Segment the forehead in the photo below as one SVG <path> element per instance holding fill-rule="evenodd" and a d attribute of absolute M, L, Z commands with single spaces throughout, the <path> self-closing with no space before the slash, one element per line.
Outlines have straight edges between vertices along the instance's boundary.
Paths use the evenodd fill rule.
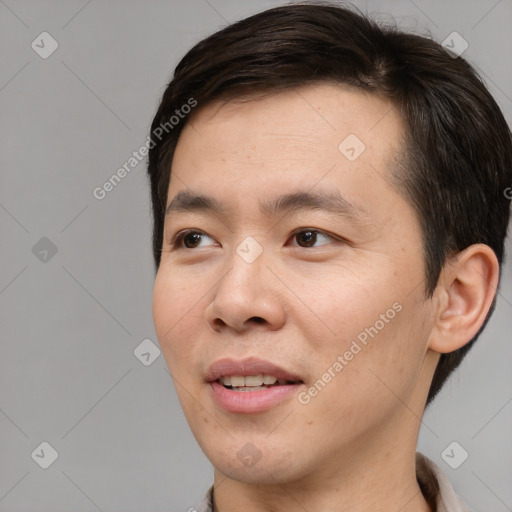
<path fill-rule="evenodd" d="M 352 157 L 350 141 L 356 143 L 356 154 L 364 147 L 364 151 L 372 154 L 373 160 L 385 160 L 398 148 L 400 135 L 403 129 L 400 116 L 395 108 L 388 102 L 375 95 L 344 86 L 325 83 L 296 88 L 251 99 L 243 98 L 226 101 L 215 101 L 198 108 L 181 134 L 175 154 L 175 161 L 183 156 L 183 150 L 191 144 L 203 150 L 187 156 L 196 159 L 213 159 L 218 156 L 272 161 L 274 155 L 278 157 L 286 149 L 290 160 L 299 160 L 315 152 L 323 152 L 327 155 Z M 343 153 L 343 141 L 347 141 L 347 152 Z"/>
<path fill-rule="evenodd" d="M 374 95 L 332 84 L 316 84 L 255 98 L 213 102 L 199 107 L 182 131 L 173 160 L 169 197 L 186 188 L 194 188 L 196 192 L 216 191 L 224 193 L 230 189 L 240 194 L 269 194 L 276 190 L 311 189 L 318 185 L 343 191 L 348 196 L 357 191 L 361 197 L 353 197 L 355 202 L 376 200 L 390 184 L 389 170 L 395 163 L 395 157 L 400 146 L 402 123 L 397 110 L 388 102 Z"/>

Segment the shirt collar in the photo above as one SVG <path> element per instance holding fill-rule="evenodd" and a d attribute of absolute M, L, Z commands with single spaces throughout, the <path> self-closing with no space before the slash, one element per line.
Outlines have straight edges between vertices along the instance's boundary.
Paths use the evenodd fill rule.
<path fill-rule="evenodd" d="M 432 503 L 433 512 L 470 512 L 467 506 L 456 494 L 450 482 L 439 466 L 427 457 L 419 452 L 416 452 L 416 476 L 421 489 L 427 502 Z"/>

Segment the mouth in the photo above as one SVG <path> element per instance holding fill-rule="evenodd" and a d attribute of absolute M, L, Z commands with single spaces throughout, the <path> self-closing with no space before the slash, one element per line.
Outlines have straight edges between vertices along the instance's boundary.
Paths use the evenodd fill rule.
<path fill-rule="evenodd" d="M 241 392 L 253 392 L 278 386 L 290 385 L 303 383 L 303 381 L 297 381 L 284 379 L 280 379 L 273 375 L 269 375 L 257 374 L 259 375 L 237 376 L 233 375 L 220 377 L 216 382 L 222 385 L 225 389 Z"/>
<path fill-rule="evenodd" d="M 286 370 L 268 361 L 255 358 L 248 358 L 243 360 L 223 359 L 216 362 L 210 367 L 207 373 L 206 380 L 210 386 L 212 399 L 215 404 L 225 411 L 233 413 L 254 413 L 266 411 L 290 399 L 296 392 L 299 387 L 305 384 L 301 377 Z"/>

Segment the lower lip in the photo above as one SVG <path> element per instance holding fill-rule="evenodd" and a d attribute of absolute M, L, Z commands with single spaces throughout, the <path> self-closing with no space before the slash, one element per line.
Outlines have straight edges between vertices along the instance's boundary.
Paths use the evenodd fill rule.
<path fill-rule="evenodd" d="M 267 410 L 275 406 L 296 393 L 297 389 L 303 384 L 300 383 L 274 386 L 256 391 L 236 391 L 228 389 L 216 381 L 210 384 L 213 394 L 213 398 L 217 405 L 229 412 L 238 413 L 255 413 Z"/>

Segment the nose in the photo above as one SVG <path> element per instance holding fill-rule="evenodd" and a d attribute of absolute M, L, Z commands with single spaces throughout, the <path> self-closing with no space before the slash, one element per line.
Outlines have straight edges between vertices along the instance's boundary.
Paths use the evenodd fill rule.
<path fill-rule="evenodd" d="M 218 332 L 230 330 L 241 332 L 250 329 L 277 330 L 284 325 L 286 318 L 286 311 L 283 304 L 283 299 L 279 291 L 279 282 L 268 269 L 262 256 L 251 263 L 244 261 L 238 254 L 234 254 L 230 268 L 216 285 L 212 299 L 205 311 L 206 320 L 212 329 Z"/>

